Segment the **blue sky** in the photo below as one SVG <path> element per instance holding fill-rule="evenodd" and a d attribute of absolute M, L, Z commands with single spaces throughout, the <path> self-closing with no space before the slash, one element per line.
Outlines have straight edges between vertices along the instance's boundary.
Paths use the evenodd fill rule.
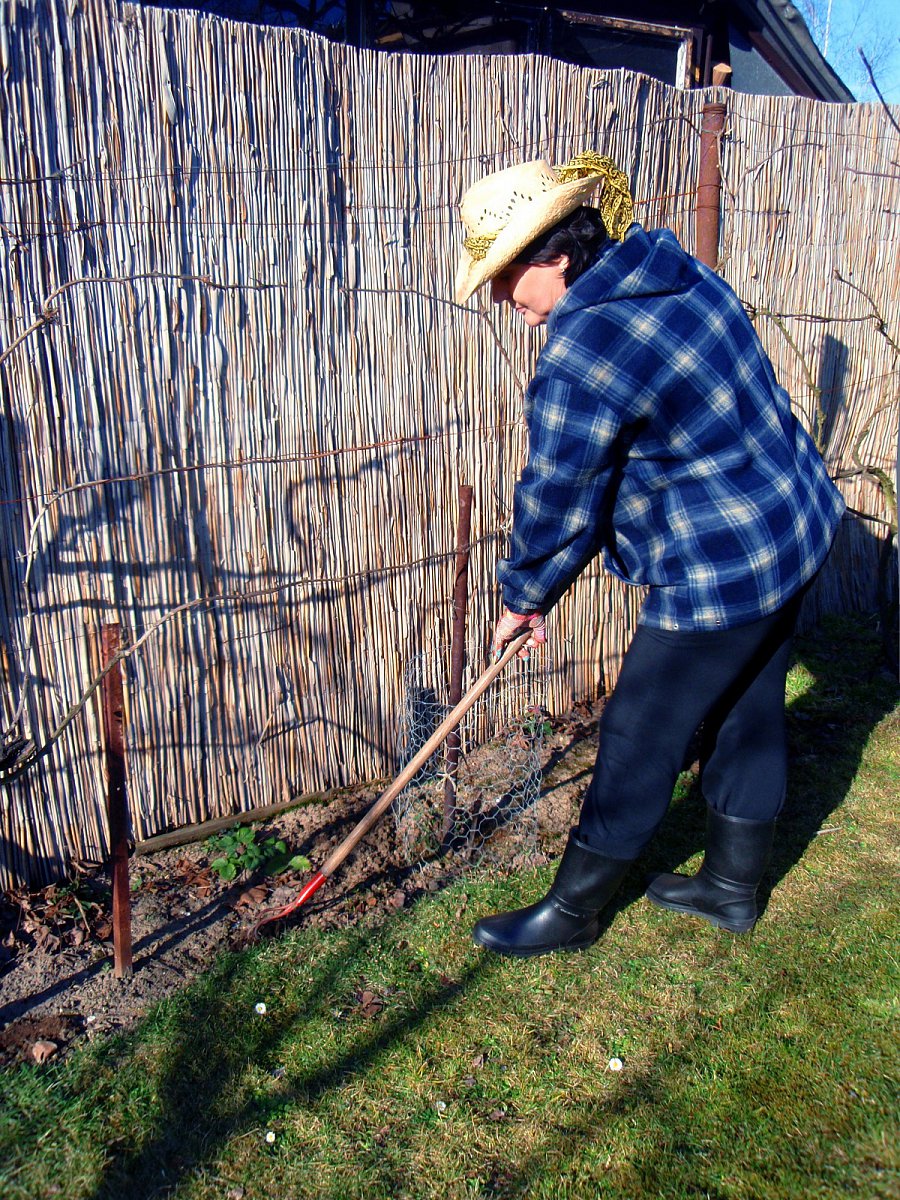
<path fill-rule="evenodd" d="M 879 89 L 890 104 L 900 104 L 900 0 L 829 0 L 793 0 L 803 15 L 818 46 L 858 100 L 878 102 L 857 49 L 861 46 L 872 67 Z M 826 34 L 828 39 L 827 52 L 825 45 Z"/>

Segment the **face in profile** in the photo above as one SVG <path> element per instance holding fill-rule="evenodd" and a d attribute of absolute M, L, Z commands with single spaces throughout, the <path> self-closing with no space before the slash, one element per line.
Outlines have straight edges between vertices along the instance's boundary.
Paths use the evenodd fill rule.
<path fill-rule="evenodd" d="M 569 260 L 563 255 L 551 262 L 544 264 L 510 264 L 491 280 L 491 287 L 493 303 L 508 303 L 520 314 L 527 325 L 535 327 L 545 324 L 550 312 L 566 291 L 564 274 Z"/>

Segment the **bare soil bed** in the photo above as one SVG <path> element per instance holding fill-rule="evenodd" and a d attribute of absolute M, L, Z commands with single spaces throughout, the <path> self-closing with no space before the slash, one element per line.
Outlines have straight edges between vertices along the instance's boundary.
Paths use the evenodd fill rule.
<path fill-rule="evenodd" d="M 130 980 L 117 980 L 113 973 L 109 878 L 97 868 L 77 868 L 71 880 L 36 892 L 17 891 L 0 897 L 0 1063 L 16 1060 L 41 1061 L 64 1054 L 74 1043 L 128 1028 L 152 1006 L 202 973 L 220 952 L 240 946 L 263 911 L 290 902 L 308 876 L 290 870 L 274 878 L 245 874 L 228 883 L 210 868 L 213 853 L 205 841 L 134 857 L 131 863 L 134 972 Z M 438 890 L 470 867 L 473 856 L 457 851 L 408 865 L 391 814 L 386 814 L 335 876 L 293 919 L 322 929 L 385 920 L 425 892 Z M 602 702 L 553 721 L 541 753 L 543 784 L 536 812 L 536 837 L 524 855 L 514 844 L 496 855 L 500 870 L 521 868 L 524 858 L 535 865 L 558 856 L 573 823 L 593 765 L 596 726 Z M 344 838 L 380 793 L 377 785 L 344 790 L 323 802 L 291 809 L 265 825 L 261 835 L 282 838 L 292 854 L 307 855 L 315 869 Z"/>

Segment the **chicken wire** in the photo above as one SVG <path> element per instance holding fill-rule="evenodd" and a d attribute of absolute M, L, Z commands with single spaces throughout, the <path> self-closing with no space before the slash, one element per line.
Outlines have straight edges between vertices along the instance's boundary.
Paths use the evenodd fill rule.
<path fill-rule="evenodd" d="M 473 705 L 459 726 L 459 753 L 455 765 L 448 755 L 449 738 L 444 740 L 392 805 L 399 842 L 410 865 L 432 857 L 442 850 L 451 850 L 473 861 L 486 858 L 511 862 L 537 850 L 537 807 L 542 779 L 541 752 L 548 727 L 545 703 L 547 688 L 546 655 L 539 654 L 514 662 Z M 405 765 L 423 746 L 450 710 L 447 655 L 420 653 L 406 664 L 397 745 L 399 761 Z"/>

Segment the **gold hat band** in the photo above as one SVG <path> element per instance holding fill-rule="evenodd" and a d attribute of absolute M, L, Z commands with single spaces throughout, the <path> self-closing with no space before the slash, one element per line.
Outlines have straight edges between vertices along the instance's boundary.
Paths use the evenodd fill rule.
<path fill-rule="evenodd" d="M 484 259 L 490 247 L 499 235 L 495 234 L 475 235 L 468 237 L 464 240 L 464 245 L 473 261 L 480 261 Z"/>
<path fill-rule="evenodd" d="M 598 204 L 604 226 L 611 239 L 621 241 L 634 219 L 634 208 L 626 174 L 618 169 L 611 158 L 592 151 L 587 151 L 576 155 L 567 165 L 554 169 L 561 183 L 574 182 L 579 179 L 597 176 L 607 181 Z"/>
<path fill-rule="evenodd" d="M 587 178 L 602 178 L 606 183 L 599 202 L 599 209 L 603 223 L 609 237 L 614 240 L 621 241 L 634 219 L 634 209 L 626 174 L 618 169 L 612 159 L 592 151 L 585 151 L 575 156 L 564 166 L 554 169 L 560 183 L 566 184 Z M 498 233 L 470 235 L 464 241 L 464 246 L 473 262 L 484 260 Z"/>

